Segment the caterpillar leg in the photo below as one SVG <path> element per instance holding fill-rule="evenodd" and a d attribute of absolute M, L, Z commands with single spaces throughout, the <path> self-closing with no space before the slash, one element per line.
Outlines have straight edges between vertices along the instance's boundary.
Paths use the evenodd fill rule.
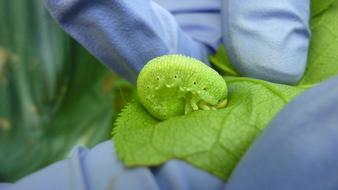
<path fill-rule="evenodd" d="M 211 108 L 211 106 L 207 105 L 207 103 L 203 101 L 200 101 L 199 106 L 200 109 L 205 110 L 210 110 Z"/>
<path fill-rule="evenodd" d="M 227 98 L 226 100 L 225 98 L 223 101 L 216 105 L 216 107 L 217 109 L 226 107 L 226 106 L 228 102 Z"/>
<path fill-rule="evenodd" d="M 200 108 L 199 107 L 197 104 L 200 99 L 195 96 L 192 96 L 191 100 L 190 101 L 191 106 L 194 111 L 196 111 Z"/>
<path fill-rule="evenodd" d="M 217 108 L 213 107 L 211 107 L 211 110 L 217 110 Z"/>
<path fill-rule="evenodd" d="M 185 114 L 184 112 L 185 115 L 193 111 L 190 103 L 190 100 L 186 100 L 185 107 Z"/>
<path fill-rule="evenodd" d="M 190 103 L 192 98 L 191 94 L 184 94 L 185 96 L 185 110 L 184 108 L 185 112 L 184 115 L 185 113 L 185 115 L 193 111 Z M 180 90 L 179 92 L 182 93 L 184 92 Z"/>

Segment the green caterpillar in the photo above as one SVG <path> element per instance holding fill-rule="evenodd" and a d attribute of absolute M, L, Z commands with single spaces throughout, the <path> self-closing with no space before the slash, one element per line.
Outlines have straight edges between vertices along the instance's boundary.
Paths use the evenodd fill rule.
<path fill-rule="evenodd" d="M 225 107 L 227 103 L 227 86 L 223 78 L 217 72 L 198 60 L 193 58 L 181 55 L 165 55 L 153 59 L 148 62 L 141 71 L 137 80 L 137 92 L 141 103 L 152 116 L 160 120 L 189 113 L 198 110 L 212 110 Z"/>

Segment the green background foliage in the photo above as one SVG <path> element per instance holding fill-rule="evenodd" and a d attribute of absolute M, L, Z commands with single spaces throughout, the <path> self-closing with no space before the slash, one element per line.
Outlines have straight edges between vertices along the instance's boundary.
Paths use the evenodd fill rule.
<path fill-rule="evenodd" d="M 110 138 L 113 118 L 118 111 L 132 95 L 133 90 L 130 84 L 120 79 L 100 63 L 78 44 L 66 35 L 49 15 L 43 4 L 43 0 L 0 0 L 0 181 L 14 181 L 51 163 L 64 158 L 69 154 L 72 147 L 79 144 L 91 147 L 102 141 Z"/>

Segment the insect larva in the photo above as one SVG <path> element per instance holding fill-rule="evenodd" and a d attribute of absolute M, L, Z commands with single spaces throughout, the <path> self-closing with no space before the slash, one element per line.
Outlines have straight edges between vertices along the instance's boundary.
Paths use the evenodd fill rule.
<path fill-rule="evenodd" d="M 152 116 L 160 120 L 163 120 L 175 116 L 183 115 L 196 110 L 213 110 L 219 108 L 225 107 L 227 102 L 227 87 L 225 81 L 217 72 L 200 61 L 193 58 L 181 55 L 165 55 L 153 59 L 148 62 L 141 71 L 137 80 L 137 91 L 141 103 Z"/>

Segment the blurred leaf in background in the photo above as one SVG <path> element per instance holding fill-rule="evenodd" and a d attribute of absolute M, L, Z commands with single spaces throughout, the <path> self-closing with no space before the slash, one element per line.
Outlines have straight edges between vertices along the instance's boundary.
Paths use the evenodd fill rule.
<path fill-rule="evenodd" d="M 0 181 L 12 182 L 51 163 L 64 158 L 68 155 L 73 146 L 80 144 L 90 147 L 111 137 L 112 120 L 124 104 L 130 100 L 134 93 L 131 84 L 119 78 L 101 64 L 93 57 L 86 52 L 82 47 L 65 35 L 51 18 L 45 9 L 42 0 L 0 0 Z"/>

